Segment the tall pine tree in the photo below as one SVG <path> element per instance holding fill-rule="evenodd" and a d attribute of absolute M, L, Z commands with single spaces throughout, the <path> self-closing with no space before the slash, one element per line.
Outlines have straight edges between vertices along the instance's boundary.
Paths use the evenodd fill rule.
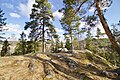
<path fill-rule="evenodd" d="M 51 19 L 53 19 L 53 15 L 51 9 L 51 4 L 47 1 L 49 0 L 36 0 L 35 3 L 34 5 L 33 3 L 33 7 L 32 12 L 30 15 L 30 19 L 31 21 L 30 22 L 26 22 L 26 24 L 25 29 L 30 28 L 31 30 L 30 37 L 31 37 L 35 40 L 41 40 L 42 42 L 42 52 L 45 52 L 45 33 L 49 34 L 48 35 L 52 34 L 56 32 L 54 26 L 53 27 Z"/>
<path fill-rule="evenodd" d="M 75 34 L 76 31 L 79 30 L 80 21 L 79 23 L 80 19 L 81 18 L 77 15 L 74 15 L 75 11 L 75 6 L 74 8 L 75 0 L 63 0 L 64 6 L 65 7 L 58 11 L 62 11 L 64 15 L 65 16 L 61 19 L 61 23 L 64 30 L 66 31 L 67 35 L 69 35 L 71 42 L 71 50 L 73 50 L 74 49 L 73 44 L 73 32 Z"/>

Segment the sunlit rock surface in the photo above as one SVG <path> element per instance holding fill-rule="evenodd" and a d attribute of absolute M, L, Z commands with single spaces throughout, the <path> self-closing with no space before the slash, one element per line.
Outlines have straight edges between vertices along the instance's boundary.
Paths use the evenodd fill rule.
<path fill-rule="evenodd" d="M 119 76 L 117 73 L 109 72 L 107 71 L 119 68 L 113 65 L 103 58 L 87 50 L 83 50 L 81 51 L 77 50 L 74 52 L 76 52 L 75 54 L 61 53 L 43 53 L 45 54 L 40 53 L 33 55 L 16 56 L 4 57 L 0 57 L 0 80 L 111 80 L 115 79 Z"/>

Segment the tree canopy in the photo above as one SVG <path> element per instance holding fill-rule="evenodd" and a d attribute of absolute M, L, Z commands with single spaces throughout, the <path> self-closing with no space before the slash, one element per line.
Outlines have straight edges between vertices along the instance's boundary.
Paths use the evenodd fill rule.
<path fill-rule="evenodd" d="M 30 19 L 31 21 L 30 22 L 26 22 L 26 24 L 25 29 L 30 28 L 31 30 L 30 37 L 35 40 L 41 40 L 42 42 L 42 52 L 45 52 L 45 39 L 46 41 L 45 37 L 46 37 L 45 33 L 48 33 L 46 34 L 50 37 L 54 35 L 56 33 L 55 28 L 52 24 L 52 20 L 54 19 L 51 9 L 51 4 L 47 1 L 49 0 L 36 0 L 35 3 L 34 5 L 33 3 L 33 7 L 32 12 L 30 15 Z"/>

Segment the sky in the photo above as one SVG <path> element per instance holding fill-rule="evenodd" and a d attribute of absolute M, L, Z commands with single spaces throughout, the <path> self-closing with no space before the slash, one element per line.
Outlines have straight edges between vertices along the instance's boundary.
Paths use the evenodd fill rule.
<path fill-rule="evenodd" d="M 19 40 L 17 39 L 21 36 L 20 35 L 22 32 L 23 31 L 27 34 L 25 35 L 29 35 L 29 31 L 31 30 L 27 29 L 29 30 L 24 30 L 25 22 L 28 22 L 29 20 L 29 14 L 31 13 L 32 5 L 33 5 L 35 1 L 33 0 L 0 0 L 0 7 L 3 11 L 5 13 L 4 17 L 8 19 L 6 20 L 8 29 L 6 32 L 6 35 L 5 36 L 9 37 L 13 37 L 9 39 L 12 40 Z M 57 11 L 63 7 L 63 5 L 62 0 L 49 0 L 50 4 L 51 2 L 53 14 L 55 18 L 55 22 L 54 20 L 53 24 L 56 28 L 57 31 L 60 36 L 61 39 L 63 39 L 63 35 L 61 35 L 65 32 L 62 29 L 61 25 L 59 21 L 61 19 L 62 15 L 62 13 L 60 13 Z M 120 0 L 113 0 L 113 4 L 112 5 L 105 14 L 105 16 L 109 25 L 111 25 L 113 23 L 117 23 L 120 19 L 120 9 L 119 11 L 120 5 Z M 104 31 L 101 26 L 102 25 L 98 24 L 98 27 L 99 25 L 102 31 L 103 33 Z M 83 24 L 82 21 L 80 26 L 84 26 L 84 22 Z M 93 9 L 91 9 L 90 11 L 91 13 Z"/>

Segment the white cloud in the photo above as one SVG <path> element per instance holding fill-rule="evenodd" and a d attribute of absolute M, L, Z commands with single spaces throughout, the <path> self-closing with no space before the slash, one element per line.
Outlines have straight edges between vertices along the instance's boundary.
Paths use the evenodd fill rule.
<path fill-rule="evenodd" d="M 24 31 L 24 32 L 26 35 L 27 36 L 29 35 L 30 31 L 30 29 L 24 30 L 20 28 L 22 27 L 18 24 L 16 24 L 10 23 L 6 25 L 8 29 L 6 32 L 12 34 L 14 34 L 16 39 L 15 40 L 19 39 L 20 38 L 20 34 Z M 14 37 L 10 37 L 10 36 L 9 34 L 10 40 L 14 40 L 12 39 L 10 39 Z M 27 38 L 27 40 L 29 40 L 28 37 Z"/>
<path fill-rule="evenodd" d="M 6 25 L 8 30 L 7 31 L 7 32 L 11 32 L 21 34 L 23 30 L 22 28 L 21 30 L 21 25 L 17 24 L 9 23 Z M 26 30 L 23 31 L 28 35 L 30 31 L 30 29 L 28 29 Z"/>
<path fill-rule="evenodd" d="M 9 40 L 15 41 L 12 39 L 14 38 L 10 36 L 14 34 L 15 35 L 15 39 L 16 41 L 19 37 L 20 39 L 20 35 L 22 32 L 21 26 L 18 24 L 9 23 L 6 25 L 8 30 L 4 33 L 6 33 L 6 37 L 10 37 L 10 39 Z"/>
<path fill-rule="evenodd" d="M 35 0 L 28 0 L 27 4 L 20 3 L 18 8 L 20 12 L 23 16 L 25 16 L 29 17 L 29 15 L 31 12 L 32 6 L 35 2 Z"/>
<path fill-rule="evenodd" d="M 17 41 L 17 38 L 15 34 L 10 34 L 12 35 L 8 37 L 9 39 L 7 40 L 12 41 Z"/>
<path fill-rule="evenodd" d="M 4 6 L 10 9 L 13 9 L 14 7 L 12 4 L 8 3 L 2 3 L 2 6 Z"/>
<path fill-rule="evenodd" d="M 16 24 L 10 23 L 6 25 L 8 29 L 7 32 L 10 32 L 20 34 L 22 32 L 20 27 L 22 27 L 18 24 Z"/>
<path fill-rule="evenodd" d="M 59 19 L 61 19 L 63 17 L 63 13 L 58 12 L 58 10 L 54 12 L 53 11 L 53 16 Z"/>
<path fill-rule="evenodd" d="M 10 13 L 9 15 L 14 18 L 20 18 L 21 16 L 19 14 L 15 13 Z"/>
<path fill-rule="evenodd" d="M 7 29 L 9 30 L 5 31 L 6 35 L 5 33 L 5 37 L 8 37 L 10 41 L 15 41 L 19 39 L 20 38 L 20 34 L 24 31 L 24 32 L 26 35 L 27 37 L 29 35 L 30 31 L 30 29 L 25 30 L 21 29 L 21 25 L 17 24 L 9 23 L 5 26 L 7 26 L 6 30 Z M 27 40 L 29 40 L 28 37 Z M 13 35 L 14 35 L 14 36 L 13 37 Z"/>

